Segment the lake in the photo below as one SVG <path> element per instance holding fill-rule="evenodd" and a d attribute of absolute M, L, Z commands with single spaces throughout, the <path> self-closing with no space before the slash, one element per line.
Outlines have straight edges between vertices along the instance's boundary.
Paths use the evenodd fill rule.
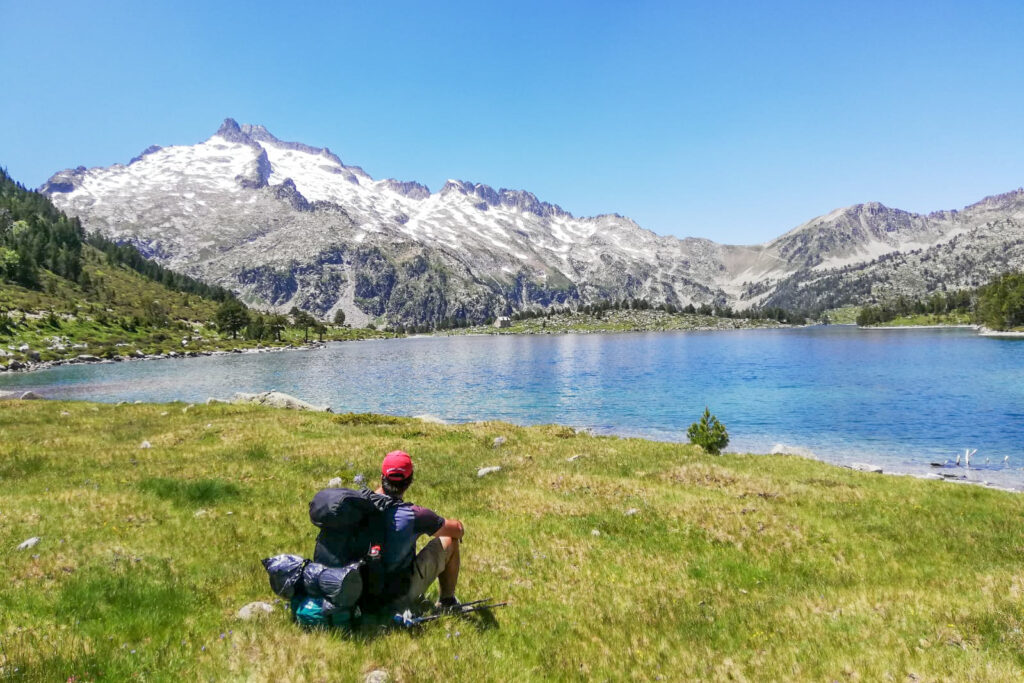
<path fill-rule="evenodd" d="M 274 389 L 344 412 L 375 412 L 409 416 L 430 415 L 447 421 L 504 420 L 520 424 L 557 423 L 588 428 L 597 433 L 686 442 L 685 431 L 707 405 L 730 430 L 730 450 L 764 453 L 780 448 L 838 463 L 867 462 L 900 472 L 929 472 L 931 462 L 951 461 L 966 448 L 978 449 L 973 470 L 954 470 L 971 478 L 1024 489 L 1024 340 L 982 338 L 966 329 L 862 330 L 847 325 L 791 329 L 530 336 L 421 337 L 328 344 L 327 349 L 60 367 L 33 373 L 0 375 L 0 389 L 29 389 L 47 397 L 114 402 L 123 400 L 204 402 L 206 398 Z"/>

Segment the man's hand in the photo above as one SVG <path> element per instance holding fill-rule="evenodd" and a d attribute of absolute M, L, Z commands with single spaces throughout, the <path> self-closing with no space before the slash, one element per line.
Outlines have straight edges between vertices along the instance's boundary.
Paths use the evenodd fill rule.
<path fill-rule="evenodd" d="M 445 523 L 442 526 L 433 536 L 436 537 L 448 537 L 457 540 L 463 539 L 464 533 L 464 526 L 458 519 L 446 519 Z"/>

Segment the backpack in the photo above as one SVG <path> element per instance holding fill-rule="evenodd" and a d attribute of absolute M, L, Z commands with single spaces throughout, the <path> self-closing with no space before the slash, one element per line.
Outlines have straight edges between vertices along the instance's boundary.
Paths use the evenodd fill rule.
<path fill-rule="evenodd" d="M 319 529 L 313 561 L 330 566 L 343 566 L 364 557 L 372 545 L 381 545 L 386 535 L 386 519 L 383 513 L 401 502 L 365 489 L 359 491 L 343 488 L 328 488 L 318 492 L 309 504 L 310 521 Z"/>
<path fill-rule="evenodd" d="M 405 594 L 411 580 L 410 576 L 388 574 L 380 569 L 379 563 L 366 559 L 372 546 L 383 546 L 387 535 L 388 511 L 408 503 L 364 489 L 359 491 L 343 488 L 330 488 L 319 491 L 310 502 L 309 513 L 311 522 L 320 529 L 316 542 L 313 561 L 329 567 L 344 567 L 359 562 L 362 581 L 359 603 L 365 612 L 380 608 L 392 598 Z"/>

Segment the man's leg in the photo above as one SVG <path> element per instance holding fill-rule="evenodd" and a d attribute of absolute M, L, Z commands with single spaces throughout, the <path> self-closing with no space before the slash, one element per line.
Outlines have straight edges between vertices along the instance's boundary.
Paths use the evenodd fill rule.
<path fill-rule="evenodd" d="M 460 541 L 449 537 L 439 537 L 445 552 L 445 567 L 438 576 L 440 599 L 444 600 L 454 598 L 460 567 Z"/>

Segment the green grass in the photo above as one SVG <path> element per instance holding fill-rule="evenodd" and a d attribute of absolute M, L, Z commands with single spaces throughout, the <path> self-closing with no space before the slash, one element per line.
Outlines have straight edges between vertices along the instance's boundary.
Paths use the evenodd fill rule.
<path fill-rule="evenodd" d="M 973 321 L 971 312 L 961 311 L 947 314 L 921 314 L 899 317 L 891 321 L 875 326 L 878 327 L 934 326 L 937 325 L 970 325 Z"/>
<path fill-rule="evenodd" d="M 382 667 L 399 681 L 616 680 L 1015 680 L 1024 666 L 1024 574 L 1024 496 L 975 487 L 855 472 L 792 456 L 706 455 L 689 446 L 578 434 L 557 425 L 526 428 L 499 423 L 442 426 L 403 418 L 303 413 L 230 405 L 196 406 L 185 413 L 162 405 L 0 401 L 0 606 L 0 680 L 359 680 L 366 671 Z M 280 608 L 261 621 L 239 622 L 234 613 L 251 600 L 274 600 L 259 559 L 279 552 L 311 553 L 316 530 L 308 523 L 308 500 L 333 477 L 373 476 L 385 451 L 407 449 L 417 460 L 417 478 L 408 498 L 467 524 L 460 595 L 465 599 L 495 596 L 511 603 L 488 618 L 441 621 L 417 633 L 365 630 L 354 635 L 299 631 Z M 477 479 L 478 467 L 501 464 L 501 472 Z M 32 535 L 42 540 L 28 551 L 14 548 Z"/>
<path fill-rule="evenodd" d="M 827 317 L 831 324 L 855 324 L 857 317 L 860 312 L 860 306 L 844 306 L 844 307 L 829 309 L 820 314 L 819 318 Z"/>

